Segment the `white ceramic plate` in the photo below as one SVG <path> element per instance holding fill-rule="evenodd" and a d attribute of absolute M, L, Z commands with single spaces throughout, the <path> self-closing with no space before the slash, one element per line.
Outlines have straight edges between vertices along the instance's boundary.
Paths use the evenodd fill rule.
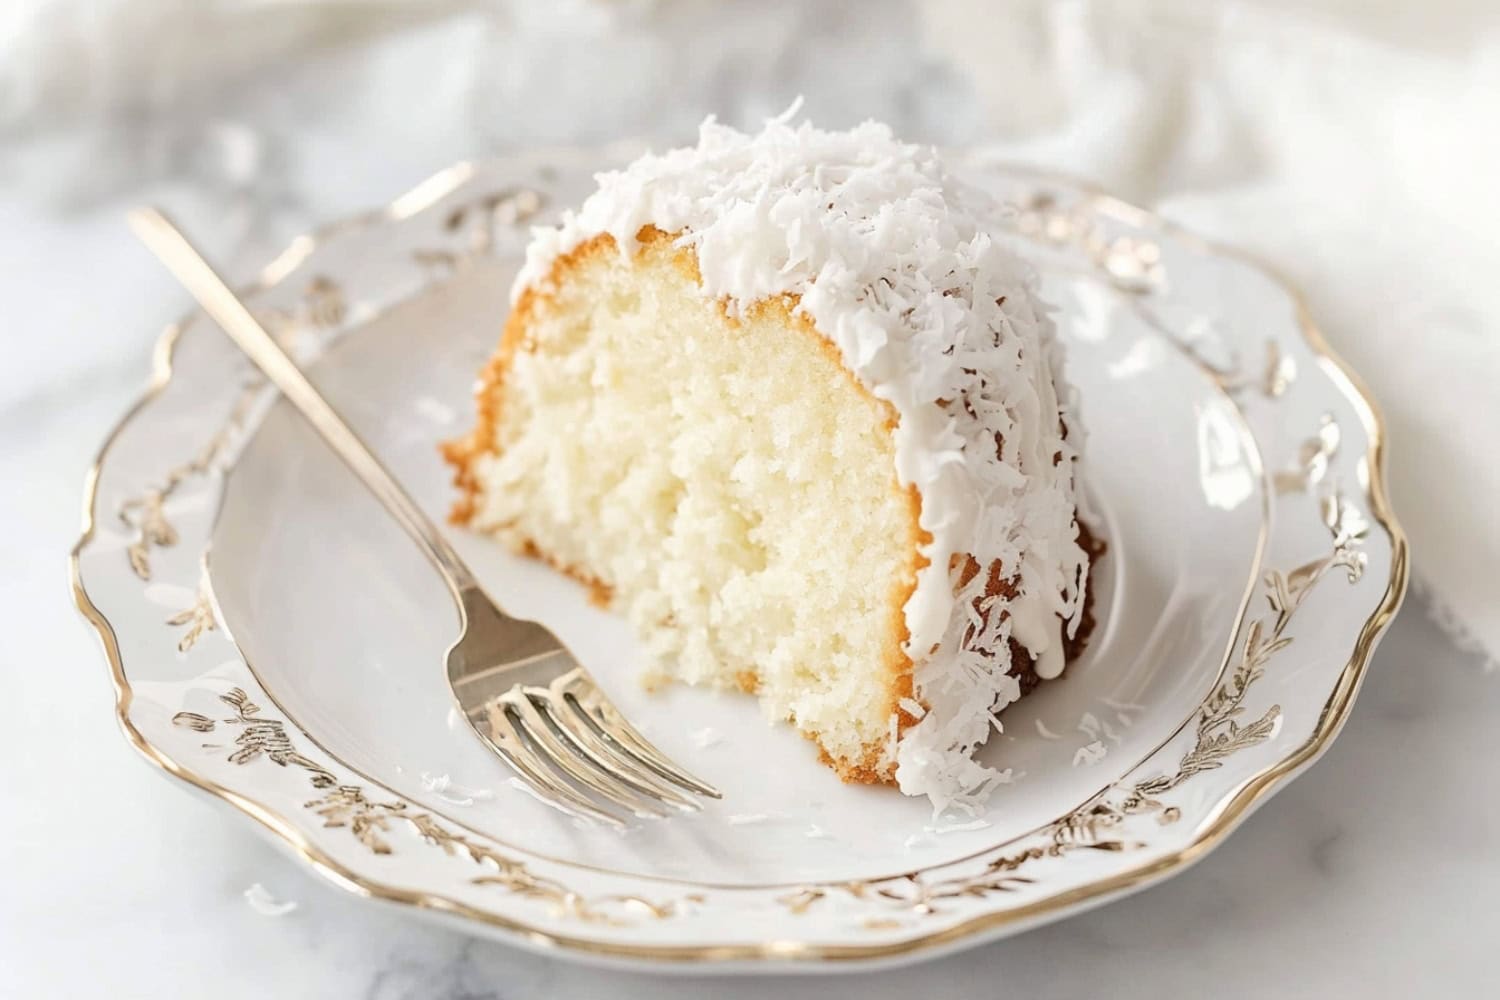
<path fill-rule="evenodd" d="M 577 957 L 727 968 L 842 966 L 929 956 L 1049 921 L 1162 878 L 1197 858 L 1327 746 L 1347 715 L 1367 658 L 1405 588 L 1405 545 L 1383 496 L 1379 423 L 1370 403 L 1322 343 L 1293 294 L 1262 270 L 1079 185 L 990 163 L 971 152 L 962 167 L 1018 206 L 1011 237 L 1035 260 L 1071 348 L 1070 373 L 1082 393 L 1089 492 L 1110 549 L 1098 572 L 1100 625 L 1084 659 L 1009 711 L 985 755 L 1013 772 L 981 823 L 934 822 L 924 801 L 838 782 L 794 732 L 765 724 L 751 699 L 679 689 L 648 696 L 633 680 L 639 656 L 627 629 L 560 576 L 457 532 L 453 540 L 507 609 L 545 621 L 568 641 L 623 710 L 666 751 L 727 792 L 706 814 L 636 826 L 623 835 L 575 824 L 530 798 L 450 711 L 441 658 L 456 622 L 444 589 L 416 551 L 288 408 L 271 397 L 214 327 L 194 317 L 164 336 L 152 389 L 112 435 L 88 484 L 88 519 L 74 561 L 76 599 L 105 642 L 127 737 L 152 762 L 236 808 L 338 886 L 459 920 L 476 932 Z M 434 445 L 467 427 L 471 381 L 498 335 L 527 225 L 581 199 L 617 150 L 554 154 L 451 169 L 389 207 L 294 244 L 246 294 L 335 402 L 434 516 L 446 510 L 450 489 Z"/>

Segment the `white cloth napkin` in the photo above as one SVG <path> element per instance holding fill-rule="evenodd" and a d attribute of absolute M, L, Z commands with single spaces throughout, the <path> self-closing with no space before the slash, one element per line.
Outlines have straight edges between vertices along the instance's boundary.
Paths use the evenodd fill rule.
<path fill-rule="evenodd" d="M 0 4 L 0 135 L 86 119 L 99 120 L 111 114 L 138 114 L 154 106 L 190 103 L 202 92 L 286 56 L 321 45 L 356 41 L 398 26 L 432 19 L 472 5 L 471 0 L 3 0 Z"/>

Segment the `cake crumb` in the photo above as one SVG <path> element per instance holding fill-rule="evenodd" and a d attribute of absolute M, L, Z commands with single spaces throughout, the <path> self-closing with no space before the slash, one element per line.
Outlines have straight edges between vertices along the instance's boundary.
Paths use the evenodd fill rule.
<path fill-rule="evenodd" d="M 1099 740 L 1101 735 L 1101 729 L 1099 721 L 1092 712 L 1084 712 L 1076 729 L 1095 741 Z"/>

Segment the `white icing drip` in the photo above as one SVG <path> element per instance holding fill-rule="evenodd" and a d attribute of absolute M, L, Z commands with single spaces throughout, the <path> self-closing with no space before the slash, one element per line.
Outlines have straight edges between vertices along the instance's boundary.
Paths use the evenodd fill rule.
<path fill-rule="evenodd" d="M 1039 678 L 1053 679 L 1061 675 L 1065 664 L 1062 636 L 1062 623 L 1055 613 L 1029 594 L 1024 594 L 1010 602 L 1008 607 L 1012 628 L 1012 634 L 1035 658 L 1034 669 Z"/>
<path fill-rule="evenodd" d="M 1071 396 L 1057 397 L 1063 352 L 1051 322 L 1034 296 L 1031 269 L 993 240 L 1003 209 L 982 192 L 950 175 L 931 149 L 896 142 L 887 128 L 871 121 L 845 133 L 789 124 L 796 107 L 752 137 L 707 120 L 695 146 L 643 157 L 623 170 L 598 175 L 599 190 L 555 229 L 536 229 L 512 296 L 544 281 L 555 259 L 597 234 L 610 234 L 622 253 L 632 254 L 644 225 L 678 235 L 677 244 L 695 251 L 705 295 L 723 299 L 731 313 L 765 297 L 790 293 L 863 384 L 899 414 L 895 438 L 897 478 L 921 494 L 920 526 L 932 536 L 921 552 L 928 561 L 904 610 L 914 668 L 914 695 L 929 711 L 895 743 L 896 778 L 904 792 L 929 795 L 937 811 L 955 805 L 974 811 L 1000 775 L 971 758 L 997 724 L 991 714 L 1019 696 L 1019 684 L 1007 675 L 1011 629 L 1048 671 L 1060 670 L 1061 636 L 1032 623 L 1049 615 L 1078 628 L 1089 559 L 1077 541 L 1073 471 L 1078 431 Z M 1022 621 L 1005 615 L 1006 599 L 984 594 L 989 565 L 997 559 L 1025 598 Z M 959 587 L 964 554 L 972 554 L 986 570 Z M 1075 437 L 1064 441 L 1059 425 L 1060 411 Z"/>

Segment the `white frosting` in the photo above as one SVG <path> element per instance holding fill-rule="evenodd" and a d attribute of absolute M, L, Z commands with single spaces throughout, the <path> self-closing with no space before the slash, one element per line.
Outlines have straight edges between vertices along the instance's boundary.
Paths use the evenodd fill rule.
<path fill-rule="evenodd" d="M 1035 298 L 1030 267 L 994 240 L 1003 209 L 985 194 L 948 174 L 933 149 L 896 142 L 886 126 L 869 122 L 843 133 L 790 124 L 795 107 L 753 137 L 707 120 L 695 146 L 643 157 L 622 170 L 598 175 L 599 189 L 555 228 L 536 229 L 513 294 L 544 280 L 556 258 L 596 234 L 610 234 L 623 253 L 633 253 L 643 226 L 680 234 L 678 245 L 695 250 L 705 295 L 724 299 L 731 312 L 768 296 L 790 293 L 864 386 L 896 408 L 896 474 L 921 494 L 920 524 L 931 536 L 915 590 L 904 609 L 916 696 L 928 709 L 891 750 L 903 792 L 930 795 L 936 808 L 977 807 L 999 776 L 971 759 L 994 726 L 993 713 L 1019 696 L 1007 640 L 1013 635 L 1038 659 L 1037 672 L 1054 677 L 1062 668 L 1062 623 L 1076 630 L 1082 613 L 1088 558 L 1078 541 L 1073 471 L 1078 431 L 1070 397 L 1056 394 L 1062 359 L 1053 324 Z M 989 564 L 999 559 L 1020 598 L 985 597 Z M 972 554 L 984 569 L 961 588 L 958 576 L 963 554 Z M 1063 413 L 1075 437 L 1063 440 L 1058 413 Z"/>
<path fill-rule="evenodd" d="M 1064 651 L 1062 647 L 1058 617 L 1030 593 L 1009 602 L 1007 608 L 1011 622 L 1011 635 L 1035 657 L 1034 670 L 1041 679 L 1053 679 L 1061 675 L 1065 662 Z"/>

